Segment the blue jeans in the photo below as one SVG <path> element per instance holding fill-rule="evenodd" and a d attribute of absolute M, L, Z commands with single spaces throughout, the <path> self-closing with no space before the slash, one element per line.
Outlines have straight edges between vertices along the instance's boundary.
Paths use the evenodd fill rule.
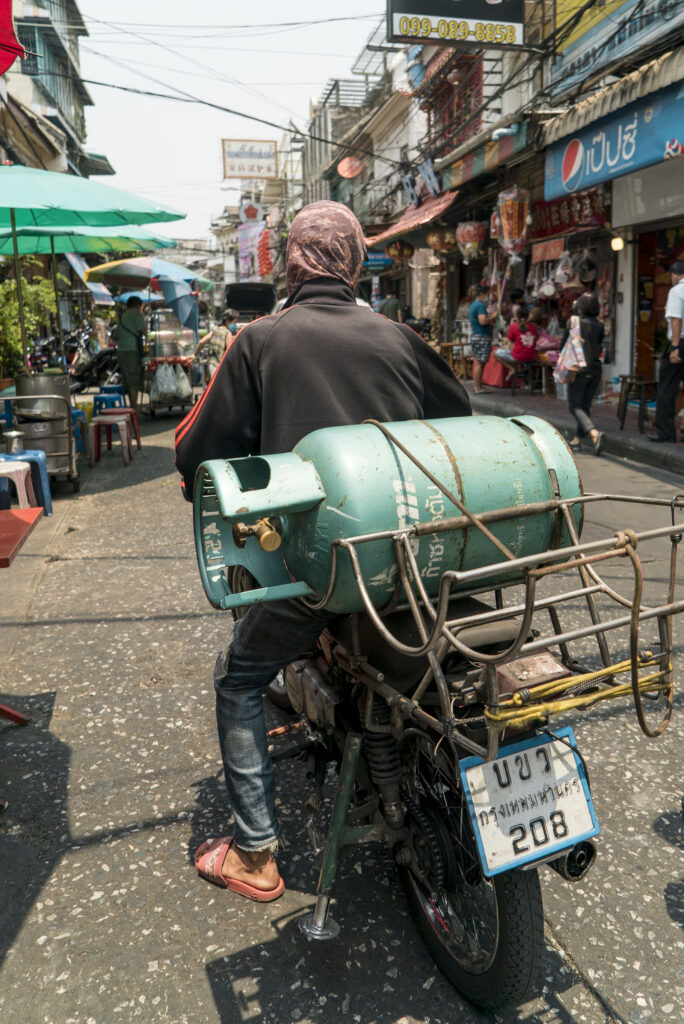
<path fill-rule="evenodd" d="M 236 624 L 232 644 L 218 656 L 214 671 L 217 723 L 228 794 L 235 820 L 234 839 L 239 848 L 254 852 L 267 849 L 275 851 L 280 830 L 275 808 L 275 790 L 274 769 L 269 755 L 262 692 L 281 669 L 309 649 L 334 617 L 328 613 L 312 611 L 298 600 L 252 606 Z"/>

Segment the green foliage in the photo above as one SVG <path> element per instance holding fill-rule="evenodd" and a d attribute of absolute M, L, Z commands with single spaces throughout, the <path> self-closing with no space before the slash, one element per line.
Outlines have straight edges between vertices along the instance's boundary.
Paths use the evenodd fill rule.
<path fill-rule="evenodd" d="M 23 366 L 19 310 L 16 283 L 12 278 L 0 282 L 0 377 L 13 377 Z M 49 324 L 50 314 L 56 314 L 56 304 L 53 286 L 50 280 L 34 275 L 27 279 L 22 275 L 22 291 L 27 338 L 29 341 L 38 334 L 41 326 Z M 25 270 L 35 260 L 22 260 Z"/>

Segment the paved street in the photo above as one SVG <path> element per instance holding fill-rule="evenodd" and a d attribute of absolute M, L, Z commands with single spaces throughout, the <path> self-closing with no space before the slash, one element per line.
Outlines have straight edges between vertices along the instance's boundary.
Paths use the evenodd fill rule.
<path fill-rule="evenodd" d="M 287 893 L 274 905 L 259 906 L 198 880 L 191 859 L 201 839 L 226 832 L 229 814 L 221 778 L 210 679 L 216 652 L 230 636 L 231 619 L 208 606 L 196 568 L 189 505 L 182 500 L 173 466 L 173 416 L 144 424 L 144 447 L 128 469 L 114 452 L 85 477 L 80 496 L 63 484 L 56 495 L 54 519 L 42 521 L 9 571 L 4 569 L 0 621 L 3 667 L 0 700 L 30 714 L 32 723 L 23 730 L 0 719 L 0 794 L 10 802 L 0 826 L 0 1020 L 25 1024 L 232 1024 L 262 1020 L 284 1024 L 347 1021 L 363 1024 L 647 1024 L 681 1021 L 684 1011 L 682 972 L 684 901 L 681 800 L 682 699 L 678 696 L 674 723 L 659 741 L 642 737 L 631 705 L 599 708 L 573 723 L 589 768 L 601 829 L 598 864 L 583 883 L 573 888 L 547 869 L 541 870 L 547 933 L 542 993 L 517 1011 L 483 1014 L 466 1004 L 439 974 L 414 932 L 388 855 L 375 846 L 351 855 L 342 863 L 334 915 L 343 929 L 337 942 L 312 944 L 301 937 L 296 919 L 313 904 L 316 880 L 305 827 L 308 784 L 300 761 L 278 766 L 278 800 L 287 844 L 280 858 Z M 579 456 L 585 489 L 672 497 L 684 484 L 666 471 L 618 459 Z M 654 516 L 629 506 L 616 510 L 591 509 L 584 536 L 592 540 L 601 530 L 654 525 Z M 668 561 L 650 552 L 643 558 L 648 581 L 663 596 Z"/>

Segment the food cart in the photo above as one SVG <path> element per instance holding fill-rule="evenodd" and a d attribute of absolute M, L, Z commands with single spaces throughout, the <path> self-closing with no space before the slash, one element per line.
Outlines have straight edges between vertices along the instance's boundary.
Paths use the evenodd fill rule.
<path fill-rule="evenodd" d="M 193 405 L 195 398 L 191 378 L 191 369 L 195 344 L 194 331 L 182 327 L 171 309 L 161 309 L 152 311 L 146 349 L 143 356 L 143 390 L 148 394 L 150 415 L 154 418 L 158 410 L 178 408 L 183 411 Z M 157 374 L 161 367 L 168 367 L 170 373 Z"/>

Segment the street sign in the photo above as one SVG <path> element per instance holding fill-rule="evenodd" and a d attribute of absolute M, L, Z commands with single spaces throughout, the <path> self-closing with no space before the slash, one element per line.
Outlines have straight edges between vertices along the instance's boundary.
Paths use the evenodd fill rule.
<path fill-rule="evenodd" d="M 452 0 L 387 0 L 387 37 L 389 42 L 427 43 L 461 47 L 471 45 L 481 48 L 505 48 L 522 45 L 524 41 L 524 0 L 458 0 L 458 4 Z"/>
<path fill-rule="evenodd" d="M 277 142 L 270 140 L 222 139 L 224 178 L 257 179 L 276 179 L 278 175 Z"/>

